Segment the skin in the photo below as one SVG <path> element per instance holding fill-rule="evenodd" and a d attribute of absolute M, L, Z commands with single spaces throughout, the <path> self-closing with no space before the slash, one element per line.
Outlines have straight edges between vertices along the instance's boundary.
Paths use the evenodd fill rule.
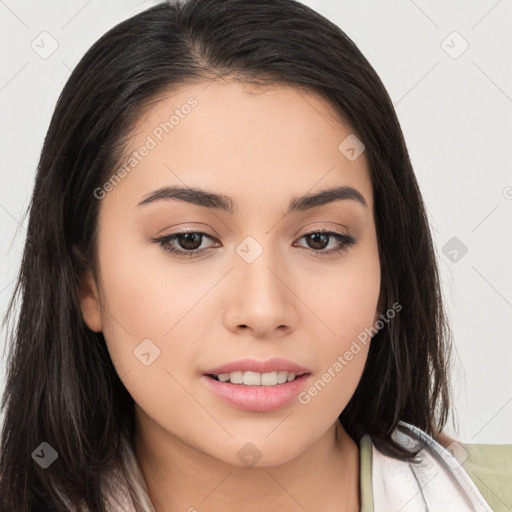
<path fill-rule="evenodd" d="M 184 511 L 278 510 L 291 511 L 359 511 L 359 451 L 337 419 L 353 394 L 361 376 L 369 347 L 361 345 L 361 350 L 306 406 L 296 401 L 274 412 L 248 412 L 228 405 L 211 392 L 199 379 L 207 369 L 241 358 L 267 359 L 276 355 L 309 368 L 313 383 L 349 348 L 360 332 L 374 324 L 380 313 L 380 267 L 374 218 L 372 186 L 365 154 L 350 162 L 337 147 L 352 131 L 320 96 L 284 85 L 262 87 L 219 80 L 183 86 L 159 98 L 139 120 L 128 146 L 129 152 L 141 147 L 155 128 L 192 96 L 199 102 L 149 154 L 100 201 L 97 280 L 90 271 L 84 279 L 81 301 L 84 320 L 93 331 L 102 331 L 117 372 L 136 403 L 136 454 L 157 512 Z M 150 192 L 169 185 L 196 187 L 231 197 L 239 209 L 233 214 L 176 200 L 161 200 L 137 207 Z M 342 184 L 356 188 L 366 200 L 368 209 L 353 200 L 336 201 L 307 211 L 283 215 L 291 199 Z M 180 257 L 166 252 L 150 239 L 185 228 L 206 232 L 195 258 Z M 345 251 L 326 255 L 320 252 L 340 245 L 331 237 L 316 245 L 305 235 L 323 227 L 354 236 L 356 243 Z M 134 356 L 134 349 L 147 337 L 160 349 L 160 356 L 147 367 Z M 235 250 L 247 236 L 253 237 L 264 251 L 253 263 L 247 263 Z M 236 455 L 250 441 L 262 455 L 256 465 L 248 468 Z M 183 239 L 171 242 L 175 248 L 187 251 Z"/>

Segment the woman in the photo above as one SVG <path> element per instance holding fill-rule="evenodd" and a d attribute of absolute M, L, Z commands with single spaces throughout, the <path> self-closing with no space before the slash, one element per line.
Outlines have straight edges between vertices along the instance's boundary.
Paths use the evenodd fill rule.
<path fill-rule="evenodd" d="M 426 214 L 393 106 L 378 76 L 348 37 L 325 18 L 293 0 L 192 0 L 155 6 L 114 27 L 87 52 L 69 79 L 58 102 L 43 147 L 32 200 L 26 245 L 13 303 L 19 296 L 21 307 L 8 364 L 0 472 L 1 511 L 74 510 L 193 511 L 264 510 L 495 510 L 510 499 L 510 446 L 500 450 L 462 445 L 440 434 L 450 411 L 449 367 L 450 335 L 442 304 L 438 271 Z M 481 456 L 491 457 L 492 488 L 483 473 Z"/>

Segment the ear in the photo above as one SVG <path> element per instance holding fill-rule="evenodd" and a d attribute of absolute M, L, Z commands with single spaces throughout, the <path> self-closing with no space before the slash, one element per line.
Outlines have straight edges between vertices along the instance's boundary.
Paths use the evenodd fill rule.
<path fill-rule="evenodd" d="M 101 332 L 103 329 L 103 322 L 98 290 L 97 284 L 91 271 L 87 270 L 84 275 L 79 288 L 79 297 L 83 319 L 90 329 L 95 332 Z"/>

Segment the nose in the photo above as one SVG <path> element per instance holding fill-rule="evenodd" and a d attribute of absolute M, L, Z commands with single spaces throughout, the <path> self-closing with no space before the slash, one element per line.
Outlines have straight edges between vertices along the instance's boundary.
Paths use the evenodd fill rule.
<path fill-rule="evenodd" d="M 235 259 L 235 267 L 231 273 L 231 278 L 229 290 L 230 296 L 224 319 L 227 328 L 234 332 L 250 331 L 254 337 L 267 339 L 284 336 L 294 329 L 298 318 L 297 309 L 297 299 L 293 289 L 291 271 L 268 250 L 264 250 L 253 262 L 237 255 Z"/>

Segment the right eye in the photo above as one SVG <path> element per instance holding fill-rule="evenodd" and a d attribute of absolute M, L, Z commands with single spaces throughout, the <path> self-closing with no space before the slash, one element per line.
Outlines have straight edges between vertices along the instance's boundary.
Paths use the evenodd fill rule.
<path fill-rule="evenodd" d="M 184 257 L 193 257 L 197 254 L 212 248 L 213 247 L 201 248 L 202 242 L 204 237 L 214 240 L 214 238 L 204 232 L 188 230 L 158 237 L 151 240 L 151 242 L 158 243 L 164 251 Z M 178 245 L 182 248 L 177 248 L 175 242 L 178 242 Z"/>

